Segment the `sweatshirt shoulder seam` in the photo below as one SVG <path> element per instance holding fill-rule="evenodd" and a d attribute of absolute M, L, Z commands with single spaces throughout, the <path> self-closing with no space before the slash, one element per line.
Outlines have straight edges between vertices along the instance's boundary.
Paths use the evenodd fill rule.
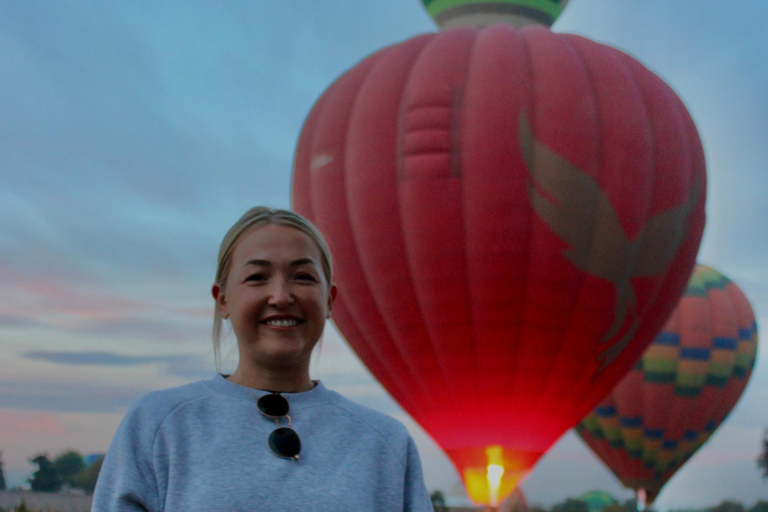
<path fill-rule="evenodd" d="M 205 389 L 207 393 L 201 396 L 196 396 L 182 401 L 174 405 L 162 418 L 158 423 L 152 438 L 152 464 L 154 469 L 155 450 L 158 434 L 163 425 L 174 412 L 181 407 L 191 403 L 192 402 L 205 399 L 209 397 L 214 393 L 206 385 Z"/>
<path fill-rule="evenodd" d="M 364 424 L 376 432 L 379 437 L 391 452 L 391 453 L 397 457 L 404 470 L 407 470 L 407 459 L 408 455 L 406 452 L 405 456 L 406 460 L 402 460 L 392 446 L 389 440 L 383 435 L 381 426 L 367 420 L 355 411 L 348 407 L 344 403 L 340 403 L 336 400 L 329 400 L 328 403 L 342 410 L 356 420 Z M 406 428 L 395 419 L 387 416 L 391 421 L 395 422 L 404 429 Z"/>

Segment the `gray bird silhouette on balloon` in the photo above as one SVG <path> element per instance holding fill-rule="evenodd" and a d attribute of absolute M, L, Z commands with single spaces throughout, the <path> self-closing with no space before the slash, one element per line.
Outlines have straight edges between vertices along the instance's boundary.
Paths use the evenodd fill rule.
<path fill-rule="evenodd" d="M 680 205 L 650 217 L 637 237 L 631 241 L 624 231 L 612 204 L 595 179 L 543 144 L 535 138 L 527 118 L 523 112 L 519 124 L 519 139 L 524 160 L 532 181 L 529 185 L 529 196 L 532 207 L 544 223 L 568 245 L 562 254 L 578 268 L 588 274 L 611 283 L 617 291 L 613 322 L 599 341 L 601 345 L 613 339 L 620 331 L 629 315 L 633 323 L 622 336 L 598 354 L 600 372 L 618 357 L 631 341 L 640 325 L 635 294 L 631 281 L 635 277 L 658 276 L 667 270 L 687 235 L 688 227 L 686 222 L 698 203 L 701 192 L 701 179 L 694 181 L 687 199 Z"/>

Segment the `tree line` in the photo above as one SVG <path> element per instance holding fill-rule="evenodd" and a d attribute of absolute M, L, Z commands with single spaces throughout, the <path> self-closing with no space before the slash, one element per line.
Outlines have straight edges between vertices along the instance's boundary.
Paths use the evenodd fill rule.
<path fill-rule="evenodd" d="M 91 493 L 93 492 L 104 457 L 100 457 L 88 466 L 82 455 L 75 450 L 68 450 L 59 454 L 51 461 L 45 453 L 36 455 L 29 462 L 39 467 L 28 481 L 33 491 L 48 492 L 57 492 L 65 485 Z M 768 502 L 762 501 L 747 509 L 741 503 L 728 501 L 707 510 L 709 512 L 768 512 Z M 569 499 L 551 508 L 551 512 L 588 512 L 582 508 L 587 505 L 580 500 Z M 766 429 L 762 442 L 762 448 L 757 460 L 757 468 L 762 471 L 764 478 L 768 479 L 768 429 Z M 609 505 L 603 512 L 636 512 L 636 503 L 632 500 L 623 504 Z M 441 491 L 434 491 L 431 496 L 435 511 L 446 510 L 444 496 Z M 0 492 L 7 489 L 3 466 L 2 453 L 0 450 Z M 529 512 L 548 512 L 545 508 L 531 507 Z"/>
<path fill-rule="evenodd" d="M 27 481 L 32 491 L 43 492 L 57 492 L 66 486 L 70 488 L 77 489 L 90 493 L 94 491 L 99 472 L 103 462 L 103 455 L 89 465 L 85 461 L 84 457 L 75 450 L 65 450 L 51 460 L 46 452 L 39 454 L 28 460 L 31 464 L 36 465 L 37 469 Z M 0 450 L 0 491 L 6 490 L 6 483 L 3 468 L 2 454 Z"/>

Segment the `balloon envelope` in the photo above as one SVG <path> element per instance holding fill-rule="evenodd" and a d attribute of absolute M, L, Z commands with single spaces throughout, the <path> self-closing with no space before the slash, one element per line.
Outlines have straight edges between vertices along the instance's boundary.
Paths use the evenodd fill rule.
<path fill-rule="evenodd" d="M 540 27 L 517 30 L 499 24 L 482 30 L 461 28 L 414 38 L 374 54 L 337 79 L 317 102 L 306 120 L 297 149 L 292 192 L 294 209 L 312 220 L 325 234 L 334 255 L 339 292 L 333 320 L 364 363 L 393 396 L 451 457 L 475 503 L 492 502 L 489 465 L 503 467 L 497 496 L 501 501 L 561 434 L 576 424 L 626 373 L 660 329 L 683 290 L 694 264 L 704 224 L 705 166 L 697 132 L 684 106 L 666 84 L 628 55 L 577 36 L 557 34 Z"/>
<path fill-rule="evenodd" d="M 577 426 L 577 431 L 584 440 L 626 486 L 637 490 L 645 488 L 648 504 L 652 503 L 666 482 L 702 445 L 723 421 L 739 399 L 750 377 L 757 351 L 757 328 L 752 308 L 741 290 L 726 277 L 710 267 L 698 265 L 680 302 L 664 328 L 647 350 L 637 365 L 595 409 Z"/>

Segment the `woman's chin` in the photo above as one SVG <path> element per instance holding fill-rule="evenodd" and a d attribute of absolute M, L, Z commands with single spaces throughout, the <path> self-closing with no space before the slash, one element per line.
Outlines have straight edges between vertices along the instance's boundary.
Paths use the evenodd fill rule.
<path fill-rule="evenodd" d="M 311 354 L 312 348 L 303 343 L 292 344 L 283 342 L 284 343 L 266 345 L 259 348 L 258 354 L 252 354 L 252 360 L 258 362 L 258 366 L 279 368 L 283 370 L 303 370 L 308 367 Z"/>

